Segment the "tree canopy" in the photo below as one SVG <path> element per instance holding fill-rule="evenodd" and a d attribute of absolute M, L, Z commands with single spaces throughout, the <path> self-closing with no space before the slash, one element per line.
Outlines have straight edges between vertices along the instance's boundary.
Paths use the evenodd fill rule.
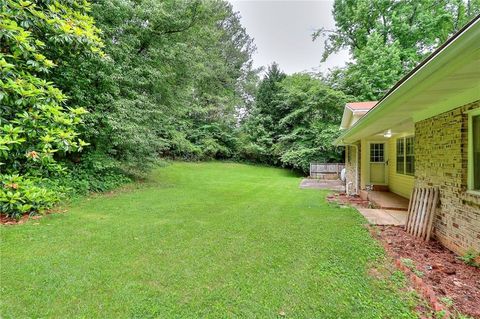
<path fill-rule="evenodd" d="M 348 49 L 353 59 L 345 68 L 332 72 L 331 83 L 346 93 L 365 100 L 374 100 L 380 98 L 391 86 L 429 54 L 480 12 L 480 0 L 431 0 L 409 1 L 381 0 L 372 1 L 366 0 L 335 0 L 333 12 L 336 25 L 336 29 L 330 30 L 324 28 L 317 30 L 314 34 L 314 38 L 325 37 L 325 50 L 323 56 L 323 60 L 333 53 L 341 49 Z"/>
<path fill-rule="evenodd" d="M 249 94 L 249 81 L 254 74 L 251 67 L 251 55 L 255 48 L 251 39 L 240 24 L 238 15 L 232 11 L 231 5 L 222 1 L 192 1 L 188 2 L 168 1 L 143 1 L 136 3 L 118 0 L 100 1 L 93 6 L 93 14 L 98 25 L 103 31 L 107 59 L 82 59 L 74 63 L 80 66 L 74 70 L 67 66 L 54 75 L 62 84 L 71 97 L 72 103 L 80 104 L 90 111 L 88 125 L 83 133 L 94 149 L 128 165 L 143 169 L 158 156 L 170 156 L 191 159 L 199 159 L 232 156 L 236 142 L 232 132 L 235 128 L 237 110 L 245 104 L 244 96 Z"/>
<path fill-rule="evenodd" d="M 341 92 L 328 87 L 320 78 L 307 74 L 294 74 L 288 76 L 280 71 L 279 66 L 274 63 L 269 67 L 265 76 L 259 84 L 255 106 L 249 115 L 243 126 L 244 134 L 242 154 L 245 158 L 271 164 L 277 164 L 297 169 L 304 172 L 308 171 L 309 163 L 313 161 L 322 161 L 329 162 L 341 160 L 342 151 L 332 145 L 333 139 L 339 135 L 338 126 L 347 97 Z"/>

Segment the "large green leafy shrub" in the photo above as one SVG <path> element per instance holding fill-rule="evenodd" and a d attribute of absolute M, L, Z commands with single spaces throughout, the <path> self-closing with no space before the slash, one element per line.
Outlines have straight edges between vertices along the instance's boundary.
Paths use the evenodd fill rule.
<path fill-rule="evenodd" d="M 85 1 L 46 1 L 38 2 L 3 0 L 0 6 L 0 172 L 2 187 L 0 195 L 0 211 L 14 217 L 27 211 L 38 212 L 47 208 L 59 198 L 56 193 L 45 187 L 44 178 L 65 172 L 64 167 L 58 162 L 59 158 L 65 157 L 67 153 L 81 151 L 87 144 L 78 137 L 78 127 L 86 110 L 80 107 L 65 107 L 66 96 L 53 83 L 46 80 L 47 75 L 56 64 L 61 62 L 64 55 L 85 51 L 94 54 L 101 54 L 101 42 L 98 36 L 99 30 L 94 27 L 92 19 L 88 16 L 89 4 Z"/>
<path fill-rule="evenodd" d="M 57 191 L 49 190 L 44 184 L 45 180 L 37 178 L 28 178 L 18 175 L 0 175 L 0 211 L 5 212 L 10 216 L 17 218 L 26 213 L 37 213 L 49 208 L 60 199 L 61 194 Z"/>

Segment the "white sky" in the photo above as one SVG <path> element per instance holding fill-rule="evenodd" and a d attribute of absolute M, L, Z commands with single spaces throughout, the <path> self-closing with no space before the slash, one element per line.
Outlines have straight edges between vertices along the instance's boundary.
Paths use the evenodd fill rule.
<path fill-rule="evenodd" d="M 308 1 L 292 0 L 278 0 L 274 1 L 256 0 L 228 0 L 232 3 L 234 11 L 240 11 L 242 25 L 246 28 L 248 34 L 253 37 L 258 50 L 253 57 L 255 67 L 270 65 L 274 61 L 278 63 L 283 71 L 289 74 L 296 72 L 318 70 L 325 72 L 333 66 L 343 66 L 349 58 L 348 51 L 342 51 L 329 57 L 325 63 L 320 64 L 323 51 L 323 39 L 318 39 L 313 43 L 311 34 L 317 29 L 321 27 L 332 29 L 335 25 L 332 14 L 333 1 L 325 0 Z"/>

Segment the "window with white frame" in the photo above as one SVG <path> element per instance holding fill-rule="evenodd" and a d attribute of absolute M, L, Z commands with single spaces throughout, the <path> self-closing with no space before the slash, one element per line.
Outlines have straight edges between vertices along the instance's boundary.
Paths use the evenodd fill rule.
<path fill-rule="evenodd" d="M 396 141 L 396 172 L 399 174 L 414 175 L 415 169 L 414 143 L 414 137 L 413 136 L 409 137 L 398 138 Z"/>
<path fill-rule="evenodd" d="M 468 125 L 468 142 L 468 183 L 468 189 L 476 191 L 480 191 L 480 109 L 473 111 L 469 114 Z"/>

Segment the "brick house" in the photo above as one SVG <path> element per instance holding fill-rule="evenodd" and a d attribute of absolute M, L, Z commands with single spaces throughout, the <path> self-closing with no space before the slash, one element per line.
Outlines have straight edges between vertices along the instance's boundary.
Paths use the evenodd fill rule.
<path fill-rule="evenodd" d="M 347 193 L 359 194 L 366 189 L 384 189 L 408 199 L 414 187 L 438 187 L 440 191 L 440 202 L 437 208 L 434 223 L 434 236 L 447 247 L 460 254 L 471 248 L 480 253 L 480 20 L 478 16 L 459 31 L 402 79 L 378 102 L 346 103 L 341 126 L 342 132 L 334 144 L 345 146 Z"/>

